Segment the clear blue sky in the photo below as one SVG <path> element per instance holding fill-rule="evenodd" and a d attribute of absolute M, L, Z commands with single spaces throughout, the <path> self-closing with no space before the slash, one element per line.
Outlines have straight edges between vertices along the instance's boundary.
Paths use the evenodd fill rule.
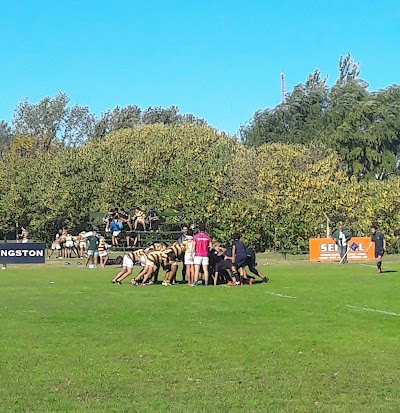
<path fill-rule="evenodd" d="M 142 107 L 178 105 L 182 113 L 194 113 L 219 129 L 234 133 L 260 108 L 273 107 L 280 102 L 280 72 L 284 71 L 287 81 L 287 90 L 306 79 L 307 74 L 318 68 L 330 76 L 330 83 L 336 78 L 339 58 L 349 52 L 361 63 L 361 77 L 369 82 L 372 91 L 400 81 L 400 1 L 357 0 L 313 1 L 308 0 L 244 1 L 205 0 L 201 1 L 95 1 L 27 0 L 21 1 L 0 1 L 0 39 L 2 56 L 0 66 L 0 119 L 11 120 L 14 107 L 26 96 L 34 103 L 46 96 L 54 96 L 60 89 L 70 96 L 72 104 L 86 105 L 97 115 L 118 105 L 136 104 Z"/>

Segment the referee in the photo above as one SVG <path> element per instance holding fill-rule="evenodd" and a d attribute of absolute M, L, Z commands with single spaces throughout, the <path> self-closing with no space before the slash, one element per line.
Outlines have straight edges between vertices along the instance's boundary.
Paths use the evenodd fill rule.
<path fill-rule="evenodd" d="M 371 228 L 371 243 L 375 243 L 375 256 L 377 268 L 377 273 L 380 274 L 382 273 L 382 258 L 386 249 L 386 240 L 384 236 L 381 232 L 377 231 L 377 227 L 373 225 Z"/>

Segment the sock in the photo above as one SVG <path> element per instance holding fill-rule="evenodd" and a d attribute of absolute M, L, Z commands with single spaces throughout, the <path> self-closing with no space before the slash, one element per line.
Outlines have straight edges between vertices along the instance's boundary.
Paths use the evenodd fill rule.
<path fill-rule="evenodd" d="M 378 262 L 377 265 L 377 266 L 380 271 L 382 264 L 382 262 Z"/>
<path fill-rule="evenodd" d="M 240 281 L 243 285 L 244 284 L 244 280 L 243 276 L 240 276 Z"/>
<path fill-rule="evenodd" d="M 204 285 L 207 286 L 208 285 L 208 281 L 204 281 Z"/>

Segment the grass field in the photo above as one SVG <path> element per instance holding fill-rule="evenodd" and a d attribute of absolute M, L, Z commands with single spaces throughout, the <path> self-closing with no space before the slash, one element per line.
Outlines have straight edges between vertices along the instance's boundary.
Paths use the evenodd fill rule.
<path fill-rule="evenodd" d="M 373 266 L 360 265 L 310 264 L 301 260 L 276 260 L 262 270 L 271 277 L 271 283 L 239 287 L 206 287 L 190 288 L 185 285 L 137 287 L 112 285 L 108 282 L 118 269 L 86 270 L 72 262 L 68 267 L 56 261 L 42 266 L 11 267 L 0 273 L 0 412 L 74 412 L 341 412 L 400 412 L 400 307 L 399 290 L 400 261 L 389 257 L 383 267 L 394 271 L 377 276 Z"/>

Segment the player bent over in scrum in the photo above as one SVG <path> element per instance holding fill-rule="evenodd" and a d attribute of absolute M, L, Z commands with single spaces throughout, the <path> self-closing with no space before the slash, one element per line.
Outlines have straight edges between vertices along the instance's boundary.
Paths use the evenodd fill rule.
<path fill-rule="evenodd" d="M 133 253 L 126 253 L 123 258 L 122 267 L 121 271 L 117 274 L 111 282 L 114 284 L 121 284 L 123 279 L 131 275 L 133 270 L 134 264 L 134 262 Z"/>
<path fill-rule="evenodd" d="M 263 275 L 256 267 L 257 266 L 255 250 L 248 248 L 246 250 L 247 261 L 246 259 L 246 264 L 250 271 L 252 273 L 256 275 L 261 278 L 263 283 L 269 282 L 269 278 Z"/>
<path fill-rule="evenodd" d="M 232 273 L 233 264 L 232 263 L 232 250 L 220 245 L 216 245 L 214 248 L 216 253 L 215 259 L 214 284 L 215 287 L 218 284 L 220 272 L 223 270 L 229 271 Z"/>
<path fill-rule="evenodd" d="M 178 267 L 178 263 L 184 256 L 187 247 L 183 244 L 175 243 L 169 248 L 167 248 L 165 252 L 168 254 L 172 253 L 175 258 L 164 268 L 167 271 L 164 278 L 162 285 L 167 286 L 171 285 L 176 277 Z"/>
<path fill-rule="evenodd" d="M 135 262 L 139 262 L 143 264 L 144 266 L 143 260 L 143 256 L 145 260 L 144 250 L 142 249 L 134 252 L 130 252 L 125 254 L 123 261 L 123 266 L 120 272 L 115 276 L 111 282 L 114 283 L 121 284 L 123 280 L 132 274 L 133 268 Z M 129 265 L 129 266 L 124 269 L 124 263 Z M 131 260 L 132 262 L 132 267 L 130 267 L 130 262 Z M 125 257 L 127 257 L 126 261 Z"/>
<path fill-rule="evenodd" d="M 166 267 L 169 263 L 169 255 L 164 251 L 152 251 L 147 254 L 146 265 L 144 270 L 142 271 L 143 275 L 143 279 L 140 285 L 143 286 L 150 281 L 151 277 L 158 271 L 162 263 Z M 136 285 L 140 278 L 140 273 L 136 279 L 132 280 L 132 285 Z"/>
<path fill-rule="evenodd" d="M 236 233 L 232 235 L 232 266 L 233 276 L 232 285 L 241 285 L 248 282 L 247 275 L 244 268 L 246 265 L 247 257 L 246 252 L 246 248 L 240 240 L 240 233 Z M 252 282 L 250 280 L 250 285 Z"/>

